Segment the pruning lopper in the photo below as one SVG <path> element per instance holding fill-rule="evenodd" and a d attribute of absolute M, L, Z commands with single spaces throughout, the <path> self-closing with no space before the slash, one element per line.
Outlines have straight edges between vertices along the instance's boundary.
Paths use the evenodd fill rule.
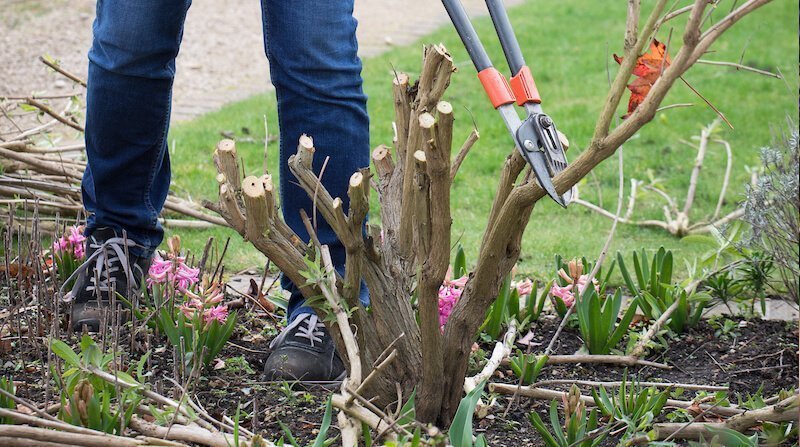
<path fill-rule="evenodd" d="M 540 97 L 530 70 L 526 64 L 506 11 L 501 0 L 485 0 L 502 47 L 512 73 L 510 82 L 494 67 L 466 13 L 460 0 L 442 0 L 446 10 L 452 21 L 478 73 L 478 77 L 484 88 L 492 104 L 499 112 L 514 140 L 516 147 L 531 167 L 539 183 L 553 200 L 564 208 L 571 200 L 573 192 L 569 191 L 562 196 L 557 193 L 551 179 L 567 167 L 565 152 L 554 123 L 550 117 L 543 112 Z M 514 107 L 515 102 L 527 111 L 527 117 L 522 121 Z"/>

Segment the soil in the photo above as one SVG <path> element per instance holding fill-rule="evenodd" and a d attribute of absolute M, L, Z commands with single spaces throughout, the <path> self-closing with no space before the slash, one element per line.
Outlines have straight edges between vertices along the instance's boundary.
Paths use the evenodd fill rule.
<path fill-rule="evenodd" d="M 785 389 L 798 386 L 798 324 L 793 322 L 739 319 L 733 332 L 726 334 L 715 333 L 715 329 L 707 320 L 674 339 L 662 340 L 663 346 L 648 358 L 674 366 L 668 370 L 646 367 L 628 369 L 628 376 L 639 380 L 692 383 L 708 385 L 730 385 L 732 403 L 760 390 L 765 398 Z M 291 390 L 286 384 L 263 382 L 261 371 L 269 350 L 269 340 L 278 332 L 276 321 L 262 313 L 247 312 L 220 356 L 224 363 L 214 363 L 205 370 L 193 389 L 195 398 L 213 417 L 232 416 L 240 409 L 244 426 L 266 434 L 274 441 L 282 435 L 281 422 L 286 425 L 301 445 L 309 443 L 318 433 L 328 393 L 323 389 Z M 485 434 L 491 446 L 539 446 L 544 444 L 527 417 L 531 411 L 538 411 L 545 421 L 549 402 L 520 398 L 505 413 L 510 397 L 501 395 L 487 396 L 483 399 L 493 402 L 486 417 L 474 421 L 475 432 Z M 32 346 L 31 339 L 11 335 L 3 338 L 5 344 L 0 346 L 0 376 L 13 376 L 20 396 L 43 405 L 46 393 L 52 395 L 52 380 L 46 380 L 42 360 L 46 349 L 44 336 Z M 584 364 L 547 366 L 538 379 L 620 380 L 626 371 L 623 367 Z M 176 387 L 164 377 L 175 377 L 171 350 L 161 342 L 153 342 L 148 380 L 156 390 L 168 395 Z M 532 325 L 534 352 L 550 342 L 558 324 L 556 316 L 545 315 Z M 554 354 L 573 354 L 582 345 L 577 329 L 567 326 L 559 338 Z M 129 354 L 129 329 L 123 328 L 120 333 L 121 362 L 127 365 L 141 354 Z M 517 383 L 510 370 L 502 367 L 493 379 L 498 382 Z M 483 343 L 475 358 L 480 362 L 491 349 L 494 343 Z M 695 396 L 694 392 L 685 392 L 679 399 L 690 400 Z M 603 445 L 616 445 L 616 439 L 607 439 Z M 78 337 L 63 337 L 75 344 Z M 551 386 L 555 389 L 567 390 L 567 386 Z M 334 427 L 329 435 L 336 435 Z"/>

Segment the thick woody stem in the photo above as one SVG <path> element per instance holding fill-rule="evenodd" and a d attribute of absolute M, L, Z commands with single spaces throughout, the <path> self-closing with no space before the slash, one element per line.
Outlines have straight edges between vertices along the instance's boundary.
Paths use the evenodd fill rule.
<path fill-rule="evenodd" d="M 221 211 L 223 211 L 227 222 L 238 232 L 243 235 L 245 234 L 245 217 L 236 199 L 230 183 L 224 182 L 219 186 L 219 191 Z M 224 177 L 224 174 L 218 174 L 223 177 Z"/>
<path fill-rule="evenodd" d="M 395 108 L 395 122 L 397 138 L 394 143 L 397 155 L 399 160 L 405 160 L 408 135 L 412 100 L 409 94 L 409 76 L 405 73 L 398 73 L 393 80 L 393 92 Z"/>
<path fill-rule="evenodd" d="M 309 171 L 313 171 L 313 167 L 312 167 L 315 150 L 313 140 L 310 136 L 304 134 L 299 138 L 297 150 L 295 156 L 295 163 L 300 166 Z"/>
<path fill-rule="evenodd" d="M 319 178 L 313 173 L 313 159 L 315 150 L 312 138 L 306 135 L 300 137 L 296 154 L 290 156 L 288 162 L 290 169 L 297 179 L 299 184 L 309 197 L 315 198 L 317 209 L 339 237 L 345 248 L 355 243 L 350 232 L 340 198 L 334 199 L 327 190 L 320 183 Z"/>
<path fill-rule="evenodd" d="M 348 189 L 348 195 L 350 199 L 349 215 L 347 221 L 354 245 L 346 248 L 346 262 L 343 294 L 346 302 L 351 308 L 358 305 L 361 281 L 361 267 L 364 245 L 362 236 L 364 223 L 369 207 L 369 173 L 368 168 L 353 174 L 350 179 Z"/>
<path fill-rule="evenodd" d="M 455 69 L 451 56 L 447 52 L 444 46 L 440 44 L 425 46 L 423 66 L 419 81 L 416 109 L 421 112 L 428 111 L 432 111 L 435 105 L 439 102 L 450 82 L 450 78 Z"/>
<path fill-rule="evenodd" d="M 224 139 L 218 143 L 214 152 L 214 162 L 219 172 L 224 175 L 227 180 L 231 185 L 233 189 L 232 193 L 238 193 L 241 189 L 241 180 L 237 153 L 234 140 Z"/>
<path fill-rule="evenodd" d="M 252 241 L 256 240 L 262 236 L 269 225 L 269 217 L 266 194 L 263 183 L 260 178 L 253 176 L 247 176 L 242 183 L 242 193 L 245 206 L 246 217 L 245 228 L 245 236 L 248 240 Z"/>
<path fill-rule="evenodd" d="M 420 116 L 420 127 L 426 137 L 425 150 L 427 177 L 429 184 L 429 196 L 427 197 L 429 234 L 426 244 L 418 247 L 418 259 L 419 275 L 418 298 L 420 305 L 420 330 L 422 338 L 423 356 L 423 363 L 430 363 L 429 367 L 423 369 L 423 378 L 420 397 L 433 402 L 439 402 L 443 396 L 442 377 L 443 370 L 442 343 L 438 311 L 438 291 L 446 274 L 449 263 L 451 228 L 450 199 L 450 154 L 452 138 L 452 115 L 449 104 L 439 102 L 439 121 L 435 122 L 432 115 L 426 113 Z M 433 417 L 439 410 L 433 404 L 419 406 L 423 416 Z"/>
<path fill-rule="evenodd" d="M 436 107 L 437 116 L 435 126 L 434 137 L 435 147 L 440 151 L 442 151 L 448 155 L 448 165 L 449 163 L 449 157 L 452 150 L 453 128 L 454 122 L 453 107 L 448 101 L 440 101 Z"/>
<path fill-rule="evenodd" d="M 525 160 L 515 147 L 505 160 L 498 185 L 496 193 L 489 216 L 487 220 L 488 224 L 481 245 L 481 253 L 482 253 L 491 229 L 497 221 L 498 216 L 514 186 L 515 181 L 526 165 Z"/>
<path fill-rule="evenodd" d="M 389 181 L 395 168 L 389 148 L 384 145 L 379 145 L 372 151 L 372 159 L 377 173 L 380 186 L 379 190 L 383 195 L 385 190 L 389 185 Z"/>
<path fill-rule="evenodd" d="M 405 164 L 403 177 L 402 200 L 400 219 L 400 254 L 405 258 L 410 259 L 413 243 L 413 237 L 411 212 L 414 208 L 413 200 L 414 194 L 413 182 L 414 154 L 417 150 L 424 150 L 427 137 L 418 123 L 420 116 L 424 113 L 432 111 L 440 100 L 445 90 L 449 85 L 451 76 L 455 68 L 451 57 L 442 45 L 425 46 L 423 66 L 418 85 L 417 96 L 412 108 L 409 123 L 409 134 L 406 149 Z"/>
<path fill-rule="evenodd" d="M 413 213 L 415 250 L 417 262 L 419 266 L 423 265 L 431 248 L 430 245 L 431 232 L 430 223 L 430 180 L 428 176 L 426 167 L 427 161 L 425 152 L 420 150 L 414 153 L 415 167 L 414 171 L 415 175 L 414 202 L 415 207 Z"/>

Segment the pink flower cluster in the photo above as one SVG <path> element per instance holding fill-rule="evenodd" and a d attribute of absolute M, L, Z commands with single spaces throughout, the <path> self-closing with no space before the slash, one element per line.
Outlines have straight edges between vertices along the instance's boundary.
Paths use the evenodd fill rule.
<path fill-rule="evenodd" d="M 517 283 L 515 287 L 520 297 L 529 296 L 533 291 L 533 283 L 530 278 L 526 278 L 526 279 Z"/>
<path fill-rule="evenodd" d="M 185 257 L 169 255 L 165 261 L 157 252 L 149 268 L 147 282 L 149 288 L 154 284 L 171 284 L 178 290 L 186 293 L 187 289 L 199 281 L 199 269 L 189 267 L 185 262 Z"/>
<path fill-rule="evenodd" d="M 562 287 L 554 283 L 551 288 L 550 293 L 552 297 L 560 298 L 568 308 L 573 306 L 575 299 L 574 291 L 575 281 L 561 268 L 558 273 L 560 277 L 564 279 L 568 284 Z M 577 281 L 578 291 L 579 295 L 582 294 L 587 285 L 588 275 L 580 275 Z M 596 291 L 599 293 L 599 285 L 597 279 L 593 277 L 592 283 Z"/>
<path fill-rule="evenodd" d="M 224 297 L 222 290 L 216 283 L 210 287 L 200 291 L 196 294 L 188 290 L 184 291 L 185 295 L 188 300 L 183 304 L 179 306 L 180 311 L 184 314 L 187 319 L 192 320 L 200 312 L 204 322 L 207 326 L 216 321 L 220 324 L 224 324 L 228 316 L 228 306 L 220 304 Z"/>
<path fill-rule="evenodd" d="M 84 243 L 86 239 L 83 233 L 83 226 L 72 226 L 68 228 L 68 234 L 61 237 L 53 243 L 53 253 L 55 254 L 62 255 L 66 253 L 71 253 L 76 259 L 80 260 L 85 257 L 85 248 Z"/>
<path fill-rule="evenodd" d="M 440 287 L 438 295 L 439 297 L 438 305 L 439 311 L 439 318 L 440 326 L 443 327 L 447 321 L 451 313 L 462 293 L 468 279 L 466 275 L 456 279 L 450 279 L 452 275 L 452 270 L 448 270 L 447 274 L 443 283 Z"/>

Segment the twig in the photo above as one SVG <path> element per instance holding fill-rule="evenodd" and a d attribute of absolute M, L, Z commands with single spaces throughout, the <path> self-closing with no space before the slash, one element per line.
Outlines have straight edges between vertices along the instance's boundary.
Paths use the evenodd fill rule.
<path fill-rule="evenodd" d="M 730 144 L 726 140 L 718 139 L 713 140 L 725 147 L 727 158 L 725 174 L 715 210 L 711 220 L 714 221 L 718 218 L 722 206 L 724 201 L 732 169 L 732 152 Z"/>
<path fill-rule="evenodd" d="M 712 411 L 717 414 L 724 416 L 733 416 L 745 413 L 745 410 L 733 407 L 726 407 L 703 404 L 697 404 L 696 402 L 671 399 L 667 399 L 665 405 L 667 406 L 686 409 L 694 407 L 702 410 L 714 407 Z M 562 391 L 527 386 L 521 388 L 520 394 L 529 398 L 546 400 L 559 399 L 566 393 Z M 496 383 L 490 383 L 489 388 L 490 392 L 495 392 L 501 394 L 513 394 L 516 389 L 516 385 Z M 593 397 L 589 396 L 581 395 L 579 400 L 588 406 L 596 406 Z"/>
<path fill-rule="evenodd" d="M 671 366 L 661 363 L 644 360 L 642 360 L 637 357 L 630 355 L 623 356 L 619 355 L 602 355 L 580 354 L 572 355 L 555 355 L 549 356 L 547 364 L 565 364 L 588 363 L 592 363 L 615 364 L 629 366 L 648 366 L 660 369 L 672 369 Z"/>
<path fill-rule="evenodd" d="M 61 115 L 48 106 L 32 98 L 28 98 L 24 101 L 28 104 L 39 109 L 56 120 L 80 132 L 84 132 L 84 127 L 78 124 L 73 121 L 66 118 Z"/>
<path fill-rule="evenodd" d="M 738 70 L 748 71 L 775 78 L 782 79 L 782 75 L 763 70 L 733 62 L 721 61 L 715 61 L 700 59 L 698 59 L 696 63 L 703 64 L 721 66 L 728 66 L 736 68 Z"/>
<path fill-rule="evenodd" d="M 662 106 L 656 109 L 656 112 L 660 112 L 671 109 L 675 108 L 690 107 L 691 107 L 695 104 L 689 103 L 675 103 L 677 104 L 672 104 L 664 106 Z"/>
<path fill-rule="evenodd" d="M 621 387 L 624 382 L 620 381 L 600 381 L 582 380 L 560 379 L 553 379 L 551 380 L 544 380 L 531 384 L 532 387 L 539 387 L 551 385 L 558 385 L 562 384 L 567 385 L 575 384 L 581 386 L 613 388 Z M 673 388 L 681 388 L 687 390 L 700 390 L 717 392 L 722 391 L 728 392 L 729 386 L 719 386 L 681 383 L 655 382 L 635 382 L 639 385 L 646 387 Z"/>
<path fill-rule="evenodd" d="M 734 129 L 734 127 L 731 123 L 719 109 L 715 106 L 698 91 L 690 84 L 688 82 L 682 75 L 678 78 L 693 92 L 707 104 L 711 109 L 715 111 L 718 116 L 732 129 Z"/>
<path fill-rule="evenodd" d="M 39 60 L 46 65 L 69 79 L 79 84 L 85 88 L 87 87 L 87 83 L 82 79 L 76 75 L 73 74 L 64 69 L 57 64 L 41 56 L 40 55 Z"/>
<path fill-rule="evenodd" d="M 461 147 L 459 151 L 453 161 L 451 165 L 450 176 L 450 181 L 453 181 L 461 165 L 470 151 L 475 142 L 479 139 L 479 132 L 474 128 L 468 137 Z"/>

